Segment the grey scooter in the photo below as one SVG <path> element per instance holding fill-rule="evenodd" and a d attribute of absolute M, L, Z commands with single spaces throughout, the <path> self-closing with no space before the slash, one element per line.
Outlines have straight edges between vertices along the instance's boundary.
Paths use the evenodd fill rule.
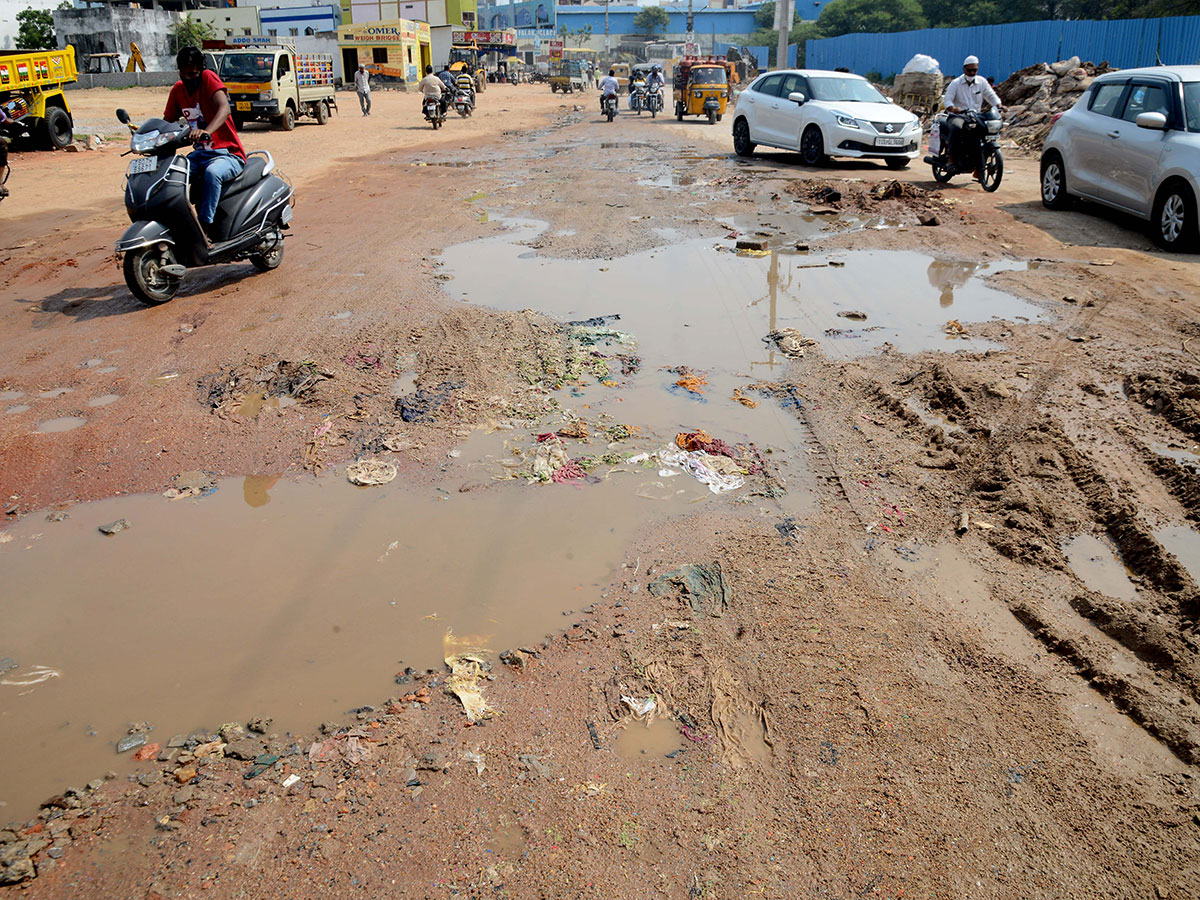
<path fill-rule="evenodd" d="M 276 172 L 271 154 L 263 150 L 249 153 L 243 172 L 224 185 L 213 225 L 206 236 L 192 207 L 190 194 L 200 186 L 192 184 L 189 158 L 175 152 L 189 143 L 190 126 L 184 121 L 174 123 L 151 118 L 135 129 L 125 109 L 116 110 L 117 118 L 133 132 L 129 152 L 140 156 L 129 164 L 124 202 L 132 223 L 116 245 L 127 285 L 136 298 L 147 304 L 161 304 L 175 297 L 188 268 L 248 259 L 258 269 L 265 272 L 281 264 L 285 234 L 292 216 L 293 186 Z"/>

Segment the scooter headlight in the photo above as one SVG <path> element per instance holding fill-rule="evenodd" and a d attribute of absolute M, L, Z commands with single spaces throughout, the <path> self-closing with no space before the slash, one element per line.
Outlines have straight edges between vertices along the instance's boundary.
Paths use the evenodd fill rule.
<path fill-rule="evenodd" d="M 175 139 L 175 135 L 166 133 L 160 134 L 154 144 L 155 147 L 160 147 Z"/>
<path fill-rule="evenodd" d="M 147 132 L 134 134 L 131 138 L 131 150 L 136 153 L 143 153 L 151 150 L 160 143 L 160 137 L 167 137 L 157 130 Z"/>

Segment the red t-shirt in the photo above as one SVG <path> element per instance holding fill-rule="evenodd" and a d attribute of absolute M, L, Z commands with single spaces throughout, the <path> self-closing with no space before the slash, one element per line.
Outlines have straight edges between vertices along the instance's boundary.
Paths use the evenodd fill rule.
<path fill-rule="evenodd" d="M 217 107 L 214 97 L 218 91 L 226 91 L 225 85 L 211 70 L 205 69 L 201 74 L 198 95 L 188 91 L 181 79 L 171 88 L 163 118 L 172 122 L 183 116 L 192 127 L 202 129 L 216 117 Z M 225 149 L 245 161 L 246 155 L 233 125 L 231 114 L 212 135 L 210 147 L 214 149 Z"/>

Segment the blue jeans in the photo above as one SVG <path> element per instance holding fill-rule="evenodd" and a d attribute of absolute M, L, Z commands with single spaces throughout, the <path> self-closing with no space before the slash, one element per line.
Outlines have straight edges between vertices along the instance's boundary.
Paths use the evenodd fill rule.
<path fill-rule="evenodd" d="M 188 155 L 193 178 L 203 178 L 203 184 L 198 212 L 201 223 L 212 224 L 224 184 L 235 178 L 243 171 L 244 165 L 243 160 L 224 149 L 197 148 Z"/>

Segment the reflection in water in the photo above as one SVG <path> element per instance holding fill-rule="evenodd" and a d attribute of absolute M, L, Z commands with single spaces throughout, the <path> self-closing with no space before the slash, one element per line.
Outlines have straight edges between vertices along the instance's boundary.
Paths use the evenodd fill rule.
<path fill-rule="evenodd" d="M 269 492 L 279 480 L 279 475 L 257 475 L 255 476 L 246 476 L 243 483 L 243 496 L 247 505 L 255 508 L 264 506 L 270 502 Z"/>
<path fill-rule="evenodd" d="M 939 290 L 939 303 L 942 308 L 953 306 L 955 289 L 965 286 L 968 281 L 975 276 L 980 268 L 979 263 L 960 262 L 943 259 L 934 259 L 929 264 L 927 274 L 930 285 Z"/>

